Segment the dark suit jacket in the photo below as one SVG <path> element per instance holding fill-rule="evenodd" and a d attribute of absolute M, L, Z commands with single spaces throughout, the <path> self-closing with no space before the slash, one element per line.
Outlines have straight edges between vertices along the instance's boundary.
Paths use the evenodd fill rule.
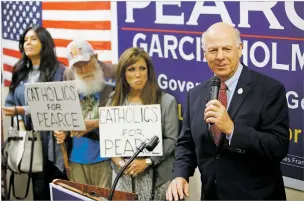
<path fill-rule="evenodd" d="M 280 161 L 287 155 L 289 140 L 289 120 L 287 102 L 285 95 L 285 90 L 282 84 L 275 80 L 251 70 L 244 66 L 228 110 L 229 115 L 234 123 L 234 131 L 230 146 L 224 134 L 221 137 L 221 145 L 217 148 L 213 141 L 208 129 L 207 123 L 203 121 L 206 99 L 209 95 L 209 80 L 199 85 L 188 92 L 187 103 L 185 109 L 183 125 L 180 136 L 178 140 L 175 154 L 176 158 L 173 169 L 173 178 L 178 177 L 183 177 L 187 179 L 192 176 L 197 165 L 201 174 L 202 190 L 201 199 L 217 199 L 226 200 L 233 199 L 254 200 L 270 199 L 275 200 L 286 199 L 282 176 L 280 169 Z M 243 94 L 238 94 L 238 88 L 243 88 Z"/>

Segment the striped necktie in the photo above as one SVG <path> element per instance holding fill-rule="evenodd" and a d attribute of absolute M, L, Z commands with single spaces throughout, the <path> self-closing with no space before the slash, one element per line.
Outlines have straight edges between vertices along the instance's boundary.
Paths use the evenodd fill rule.
<path fill-rule="evenodd" d="M 227 88 L 226 84 L 223 82 L 222 81 L 221 85 L 218 99 L 222 104 L 226 109 L 227 107 L 227 96 L 226 92 Z M 210 128 L 211 133 L 213 140 L 217 147 L 219 144 L 221 133 L 217 126 L 214 124 L 212 124 Z"/>

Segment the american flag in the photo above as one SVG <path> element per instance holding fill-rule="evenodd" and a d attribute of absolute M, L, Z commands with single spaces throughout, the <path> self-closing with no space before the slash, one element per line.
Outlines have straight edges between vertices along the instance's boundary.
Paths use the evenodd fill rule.
<path fill-rule="evenodd" d="M 39 25 L 45 27 L 51 34 L 55 42 L 57 58 L 68 67 L 66 46 L 74 39 L 81 39 L 89 41 L 98 55 L 99 60 L 106 62 L 113 62 L 117 61 L 117 45 L 116 12 L 112 12 L 117 8 L 115 2 L 97 1 L 79 1 L 73 2 L 45 1 L 2 1 L 2 50 L 2 61 L 4 85 L 9 87 L 11 80 L 13 65 L 17 62 L 21 55 L 18 48 L 18 43 L 20 35 L 29 25 Z"/>

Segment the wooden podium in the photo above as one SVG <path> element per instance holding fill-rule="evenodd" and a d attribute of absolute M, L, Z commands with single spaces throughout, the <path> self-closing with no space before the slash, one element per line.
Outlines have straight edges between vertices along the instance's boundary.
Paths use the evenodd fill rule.
<path fill-rule="evenodd" d="M 96 186 L 83 184 L 78 183 L 65 180 L 55 179 L 52 183 L 60 186 L 76 193 L 80 194 L 93 200 L 97 200 L 99 201 L 103 200 L 107 200 L 111 190 L 106 188 L 101 188 Z M 138 195 L 134 193 L 130 193 L 119 191 L 115 191 L 113 198 L 113 200 L 138 200 Z"/>

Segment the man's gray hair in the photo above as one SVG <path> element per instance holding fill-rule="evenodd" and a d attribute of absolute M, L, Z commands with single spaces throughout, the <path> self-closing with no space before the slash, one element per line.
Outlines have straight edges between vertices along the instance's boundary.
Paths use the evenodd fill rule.
<path fill-rule="evenodd" d="M 238 46 L 242 43 L 241 39 L 241 35 L 239 30 L 236 28 L 234 28 L 236 36 L 236 46 Z M 207 31 L 202 34 L 201 44 L 202 42 L 202 47 L 203 51 L 206 51 L 206 43 L 205 38 Z"/>

